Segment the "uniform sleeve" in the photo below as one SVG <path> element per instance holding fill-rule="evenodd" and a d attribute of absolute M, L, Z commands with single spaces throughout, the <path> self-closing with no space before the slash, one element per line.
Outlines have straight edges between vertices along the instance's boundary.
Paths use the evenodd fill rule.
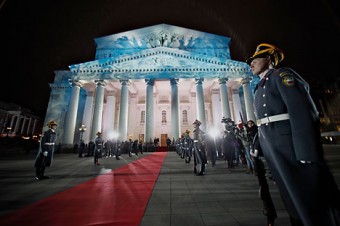
<path fill-rule="evenodd" d="M 44 145 L 47 141 L 48 137 L 48 135 L 47 131 L 43 133 L 45 134 L 41 137 L 40 144 L 42 152 L 44 152 L 46 150 L 46 146 Z"/>
<path fill-rule="evenodd" d="M 321 161 L 321 152 L 319 124 L 318 120 L 315 116 L 314 109 L 306 89 L 293 72 L 289 70 L 285 70 L 275 77 L 277 88 L 286 107 L 289 117 L 289 122 L 290 122 L 292 138 L 295 154 L 298 161 L 302 160 L 306 161 L 317 162 Z"/>
<path fill-rule="evenodd" d="M 255 136 L 254 137 L 252 142 L 253 142 L 254 149 L 259 150 L 261 149 L 260 143 L 257 135 Z"/>

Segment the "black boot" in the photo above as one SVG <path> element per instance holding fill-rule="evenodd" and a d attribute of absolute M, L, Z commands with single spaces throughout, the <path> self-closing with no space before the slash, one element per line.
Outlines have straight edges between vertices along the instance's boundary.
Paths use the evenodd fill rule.
<path fill-rule="evenodd" d="M 38 180 L 40 179 L 41 172 L 40 174 L 40 167 L 36 167 L 36 169 L 35 176 L 36 174 L 35 179 Z"/>
<path fill-rule="evenodd" d="M 274 226 L 274 224 L 275 218 L 273 218 L 267 217 L 267 226 Z"/>
<path fill-rule="evenodd" d="M 45 166 L 43 166 L 42 168 L 41 166 L 40 173 L 39 180 L 49 179 L 50 177 L 44 175 L 45 170 Z"/>

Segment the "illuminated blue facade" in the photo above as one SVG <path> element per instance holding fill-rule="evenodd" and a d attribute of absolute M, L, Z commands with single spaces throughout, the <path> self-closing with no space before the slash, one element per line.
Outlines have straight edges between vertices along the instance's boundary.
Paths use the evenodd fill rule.
<path fill-rule="evenodd" d="M 143 126 L 144 131 L 133 126 L 131 120 L 137 117 L 148 109 L 146 105 L 146 84 L 143 93 L 140 88 L 140 81 L 155 81 L 155 87 L 163 81 L 176 81 L 174 92 L 186 81 L 193 81 L 198 87 L 200 81 L 204 81 L 202 86 L 205 88 L 203 100 L 206 106 L 212 111 L 212 101 L 221 101 L 223 93 L 219 93 L 219 97 L 211 97 L 212 92 L 220 91 L 219 86 L 227 83 L 230 91 L 230 84 L 239 84 L 234 89 L 238 90 L 242 81 L 247 81 L 248 86 L 252 76 L 249 66 L 245 63 L 232 60 L 230 56 L 230 38 L 170 25 L 162 24 L 120 33 L 95 39 L 96 47 L 95 60 L 68 66 L 71 71 L 57 71 L 54 83 L 50 85 L 52 91 L 45 121 L 52 119 L 59 121 L 60 143 L 65 144 L 76 143 L 79 136 L 78 127 L 83 123 L 87 124 L 87 141 L 92 140 L 96 130 L 104 131 L 108 120 L 110 125 L 110 130 L 115 130 L 122 139 L 130 138 L 133 131 L 138 130 L 138 136 L 134 134 L 132 139 L 144 137 L 145 142 L 151 137 L 158 137 L 158 133 L 165 133 L 172 138 L 177 138 L 183 130 L 190 128 L 190 122 L 186 128 L 183 121 L 179 128 L 164 127 L 163 131 L 154 131 L 153 127 L 158 125 L 156 121 L 154 126 L 136 123 Z M 154 92 L 156 106 L 166 99 L 165 103 L 169 104 L 168 108 L 175 109 L 181 115 L 183 106 L 190 102 L 190 106 L 185 108 L 189 111 L 191 117 L 197 119 L 199 111 L 205 112 L 201 119 L 207 130 L 220 120 L 218 113 L 209 113 L 211 117 L 208 121 L 204 117 L 206 109 L 197 109 L 195 89 L 189 89 L 194 86 L 189 84 L 187 92 L 175 93 L 179 100 L 179 105 L 174 104 L 169 91 L 163 93 L 162 87 Z M 119 119 L 123 118 L 119 102 L 123 100 L 121 93 L 123 85 L 122 80 L 129 86 L 128 99 L 129 106 L 125 113 L 131 114 L 131 105 L 141 110 L 137 115 L 128 117 L 127 122 L 119 123 Z M 253 119 L 249 109 L 243 105 L 244 101 L 240 101 L 239 111 Z M 172 110 L 170 121 L 182 119 Z M 226 115 L 237 120 L 239 113 L 232 112 Z M 102 90 L 104 97 L 96 97 L 97 90 Z M 108 105 L 112 117 L 105 114 Z M 151 115 L 150 111 L 159 115 L 153 107 L 146 116 Z M 79 105 L 75 110 L 69 106 L 73 104 Z M 231 96 L 224 101 L 233 103 Z M 101 112 L 93 120 L 95 112 Z M 231 111 L 228 108 L 225 112 Z M 210 94 L 205 90 L 209 90 Z"/>

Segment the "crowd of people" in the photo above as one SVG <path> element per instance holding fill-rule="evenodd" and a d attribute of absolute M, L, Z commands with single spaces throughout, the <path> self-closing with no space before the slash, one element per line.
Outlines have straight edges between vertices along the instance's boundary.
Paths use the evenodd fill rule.
<path fill-rule="evenodd" d="M 120 157 L 122 154 L 126 154 L 131 158 L 133 154 L 137 156 L 140 154 L 143 154 L 145 147 L 142 141 L 136 140 L 121 141 L 117 139 L 109 139 L 105 141 L 101 138 L 102 134 L 101 132 L 97 132 L 97 136 L 95 140 L 91 141 L 87 144 L 84 143 L 84 141 L 81 141 L 79 147 L 77 147 L 78 152 L 80 157 L 94 157 L 94 163 L 100 166 L 99 159 L 103 157 L 108 158 L 114 158 L 120 161 Z"/>
<path fill-rule="evenodd" d="M 255 125 L 254 121 L 250 121 L 246 124 L 242 123 L 235 124 L 230 118 L 222 118 L 222 122 L 225 126 L 225 130 L 219 135 L 221 136 L 214 137 L 206 133 L 199 129 L 200 121 L 196 120 L 194 123 L 194 137 L 196 133 L 198 133 L 197 138 L 190 139 L 190 131 L 186 130 L 175 142 L 176 151 L 185 162 L 189 163 L 196 148 L 200 152 L 202 152 L 202 159 L 210 159 L 212 166 L 215 166 L 216 160 L 220 160 L 223 159 L 227 165 L 227 168 L 233 168 L 233 167 L 246 164 L 246 173 L 253 174 L 254 170 L 254 165 L 250 155 L 250 149 L 252 141 L 250 130 L 250 126 Z"/>

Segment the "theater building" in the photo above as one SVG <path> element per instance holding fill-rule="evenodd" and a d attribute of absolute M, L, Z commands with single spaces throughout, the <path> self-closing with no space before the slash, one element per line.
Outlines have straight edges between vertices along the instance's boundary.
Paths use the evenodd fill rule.
<path fill-rule="evenodd" d="M 55 77 L 54 82 L 50 84 L 51 92 L 45 122 L 55 119 L 58 123 L 58 143 L 65 145 L 72 145 L 79 142 L 80 136 L 86 143 L 95 139 L 97 131 L 102 131 L 104 140 L 116 138 L 120 140 L 138 139 L 148 142 L 156 137 L 160 139 L 160 143 L 164 146 L 166 138 L 177 139 L 186 130 L 193 131 L 192 123 L 196 118 L 202 122 L 202 129 L 210 133 L 214 131 L 218 133 L 223 130 L 221 122 L 222 117 L 230 117 L 236 122 L 243 120 L 254 119 L 252 89 L 254 80 L 249 67 L 246 63 L 232 60 L 230 54 L 230 38 L 222 36 L 184 28 L 165 24 L 152 26 L 111 35 L 95 39 L 96 49 L 95 59 L 89 62 L 77 63 L 69 66 L 69 70 L 55 71 Z M 86 130 L 79 130 L 83 126 Z"/>

